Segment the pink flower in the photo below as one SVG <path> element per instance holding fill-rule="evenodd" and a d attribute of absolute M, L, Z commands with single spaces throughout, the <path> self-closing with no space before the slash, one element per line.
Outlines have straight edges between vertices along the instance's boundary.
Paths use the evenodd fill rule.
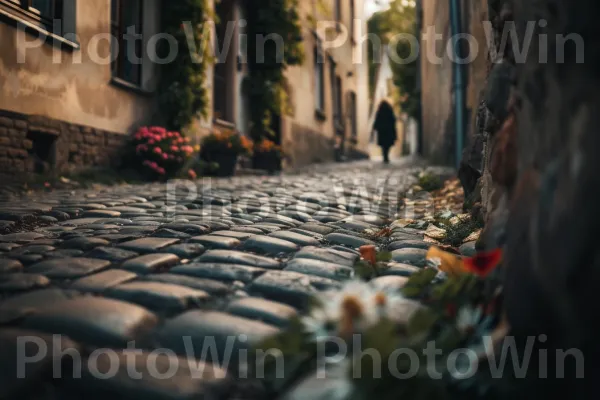
<path fill-rule="evenodd" d="M 166 174 L 164 173 L 166 172 L 164 168 L 160 167 L 157 170 L 158 173 L 162 175 Z"/>
<path fill-rule="evenodd" d="M 185 142 L 184 138 L 181 138 L 181 137 L 176 141 L 180 144 L 186 143 Z"/>
<path fill-rule="evenodd" d="M 154 145 L 155 143 L 156 142 L 152 139 L 148 141 L 149 146 L 150 145 Z"/>
<path fill-rule="evenodd" d="M 157 154 L 161 154 L 162 153 L 162 149 L 161 151 L 160 147 L 155 147 L 153 150 L 153 152 Z"/>
<path fill-rule="evenodd" d="M 188 169 L 188 175 L 191 179 L 195 179 L 197 176 L 196 172 L 194 170 L 190 169 L 189 171 Z"/>
<path fill-rule="evenodd" d="M 158 168 L 158 164 L 155 162 L 151 162 L 150 164 L 151 168 L 156 169 Z"/>
<path fill-rule="evenodd" d="M 172 138 L 174 136 L 173 132 L 168 132 L 167 135 L 168 138 Z"/>
<path fill-rule="evenodd" d="M 191 141 L 191 139 L 190 138 L 186 138 L 184 139 L 186 143 L 190 143 Z"/>
<path fill-rule="evenodd" d="M 163 153 L 163 155 L 162 153 L 163 159 L 167 160 L 169 159 L 169 155 L 167 153 Z"/>
<path fill-rule="evenodd" d="M 178 147 L 174 145 L 172 147 L 171 145 L 171 150 L 174 152 L 178 152 L 180 151 L 179 147 Z"/>

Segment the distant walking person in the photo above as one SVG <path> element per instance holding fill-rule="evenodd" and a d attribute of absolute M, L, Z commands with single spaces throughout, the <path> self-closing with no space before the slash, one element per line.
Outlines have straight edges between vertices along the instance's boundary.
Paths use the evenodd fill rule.
<path fill-rule="evenodd" d="M 393 108 L 388 102 L 385 101 L 381 103 L 375 116 L 374 129 L 371 136 L 371 141 L 373 141 L 374 135 L 377 134 L 377 144 L 381 147 L 385 164 L 389 164 L 389 152 L 391 148 L 397 140 L 396 121 L 396 117 Z"/>

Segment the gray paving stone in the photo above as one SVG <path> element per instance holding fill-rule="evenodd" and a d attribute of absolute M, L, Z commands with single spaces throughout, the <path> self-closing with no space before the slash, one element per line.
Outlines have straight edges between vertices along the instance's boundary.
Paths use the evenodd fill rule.
<path fill-rule="evenodd" d="M 207 263 L 203 262 L 201 263 L 191 263 L 174 267 L 170 271 L 171 273 L 208 279 L 212 279 L 226 282 L 239 281 L 245 283 L 250 282 L 265 272 L 266 270 L 261 268 L 244 265 L 232 264 Z"/>
<path fill-rule="evenodd" d="M 267 269 L 278 269 L 282 268 L 281 262 L 267 257 L 246 253 L 240 251 L 224 250 L 209 250 L 195 261 L 202 263 L 224 263 L 244 265 Z"/>
<path fill-rule="evenodd" d="M 476 255 L 477 253 L 476 245 L 476 241 L 472 241 L 474 242 L 469 242 L 464 244 L 460 246 L 459 250 L 462 255 L 468 257 L 472 257 Z"/>
<path fill-rule="evenodd" d="M 66 335 L 76 341 L 86 344 L 102 347 L 106 346 L 120 348 L 125 348 L 128 342 L 132 341 L 154 328 L 158 322 L 158 318 L 145 308 L 129 303 L 112 299 L 88 296 L 83 296 L 76 298 L 55 302 L 52 307 L 48 307 L 26 317 L 21 326 L 25 329 L 29 329 L 49 333 Z"/>
<path fill-rule="evenodd" d="M 117 218 L 121 216 L 121 212 L 113 210 L 96 209 L 92 209 L 90 210 L 84 211 L 82 215 L 83 218 Z"/>
<path fill-rule="evenodd" d="M 66 391 L 71 394 L 73 398 L 82 399 L 103 400 L 112 398 L 118 399 L 178 400 L 201 399 L 226 399 L 230 390 L 233 386 L 225 370 L 211 364 L 185 358 L 178 358 L 170 354 L 141 352 L 134 354 L 125 354 L 118 352 L 116 358 L 98 357 L 92 370 L 91 363 L 84 362 L 80 378 L 74 379 L 70 376 L 63 383 Z M 100 379 L 98 371 L 112 371 L 110 379 Z"/>
<path fill-rule="evenodd" d="M 175 254 L 167 253 L 156 253 L 152 254 L 147 254 L 130 259 L 121 264 L 122 269 L 140 274 L 145 274 L 167 269 L 179 263 L 180 259 Z"/>
<path fill-rule="evenodd" d="M 14 255 L 13 258 L 14 258 L 21 262 L 23 265 L 28 266 L 37 263 L 41 261 L 45 258 L 43 255 L 37 254 L 25 254 L 21 255 Z"/>
<path fill-rule="evenodd" d="M 144 275 L 139 278 L 140 280 L 147 281 L 169 283 L 203 291 L 215 296 L 223 296 L 231 292 L 230 285 L 217 280 L 201 278 L 191 276 L 181 275 L 173 273 L 161 273 L 157 274 Z"/>
<path fill-rule="evenodd" d="M 331 233 L 333 234 L 326 235 L 325 239 L 331 243 L 345 246 L 349 246 L 353 248 L 358 248 L 364 245 L 375 245 L 376 243 L 368 239 L 363 238 L 340 233 Z"/>
<path fill-rule="evenodd" d="M 408 277 L 414 273 L 420 271 L 420 268 L 412 265 L 395 262 L 390 262 L 386 270 L 382 271 L 382 275 L 389 275 L 404 276 Z"/>
<path fill-rule="evenodd" d="M 68 249 L 76 249 L 86 251 L 102 246 L 106 246 L 110 244 L 110 242 L 104 239 L 89 237 L 84 237 L 80 238 L 76 238 L 68 240 L 62 243 L 61 247 Z"/>
<path fill-rule="evenodd" d="M 50 280 L 46 277 L 42 275 L 16 272 L 17 273 L 4 274 L 0 274 L 0 293 L 8 293 L 24 291 L 33 289 L 44 288 L 50 284 Z"/>
<path fill-rule="evenodd" d="M 243 241 L 254 235 L 251 233 L 227 230 L 225 231 L 217 231 L 213 233 L 213 235 L 218 236 L 222 236 L 236 239 L 240 241 Z"/>
<path fill-rule="evenodd" d="M 229 367 L 235 369 L 242 350 L 248 350 L 257 342 L 267 337 L 275 334 L 279 331 L 276 327 L 260 322 L 216 311 L 189 311 L 167 321 L 164 326 L 157 334 L 157 340 L 160 346 L 172 349 L 178 354 L 190 356 L 190 351 L 199 356 L 207 339 L 215 345 L 217 355 L 221 361 L 226 351 L 231 354 L 233 365 Z M 206 361 L 213 362 L 212 355 L 208 352 Z"/>
<path fill-rule="evenodd" d="M 45 235 L 40 233 L 30 232 L 24 233 L 17 233 L 2 235 L 0 235 L 0 242 L 23 244 L 28 243 L 37 239 L 45 238 Z"/>
<path fill-rule="evenodd" d="M 138 239 L 142 235 L 130 234 L 103 234 L 96 237 L 107 240 L 113 243 L 119 243 L 126 242 Z"/>
<path fill-rule="evenodd" d="M 128 225 L 132 225 L 133 223 L 134 222 L 130 219 L 122 218 L 102 218 L 104 219 L 99 219 L 94 222 L 97 224 L 114 225 L 123 226 Z"/>
<path fill-rule="evenodd" d="M 72 258 L 55 258 L 46 260 L 33 265 L 27 268 L 28 273 L 40 274 L 52 279 L 76 279 L 102 270 L 106 268 L 110 265 L 110 261 L 104 260 L 78 257 Z"/>
<path fill-rule="evenodd" d="M 383 227 L 386 223 L 385 219 L 381 218 L 382 217 L 375 215 L 363 214 L 361 215 L 353 215 L 346 218 L 345 221 L 350 222 L 358 223 L 362 223 L 370 225 L 370 226 Z"/>
<path fill-rule="evenodd" d="M 21 245 L 14 243 L 0 243 L 0 252 L 8 252 L 19 247 L 21 247 Z"/>
<path fill-rule="evenodd" d="M 115 269 L 111 269 L 96 274 L 81 278 L 73 282 L 70 286 L 71 289 L 83 292 L 92 293 L 102 293 L 107 289 L 132 280 L 138 276 L 132 272 Z"/>
<path fill-rule="evenodd" d="M 396 241 L 423 241 L 424 235 L 420 235 L 408 233 L 400 232 L 396 232 L 391 235 L 391 240 Z"/>
<path fill-rule="evenodd" d="M 287 226 L 283 225 L 277 226 L 277 225 L 266 223 L 260 222 L 262 223 L 252 225 L 252 227 L 260 230 L 264 233 L 266 234 L 276 232 Z"/>
<path fill-rule="evenodd" d="M 238 226 L 231 228 L 231 231 L 246 233 L 253 234 L 251 235 L 260 234 L 264 234 L 263 230 L 256 228 L 255 228 L 248 226 Z"/>
<path fill-rule="evenodd" d="M 302 248 L 299 252 L 295 254 L 294 259 L 312 259 L 345 266 L 350 267 L 354 265 L 358 258 L 358 255 L 329 248 L 321 248 L 309 246 Z"/>
<path fill-rule="evenodd" d="M 106 260 L 110 261 L 114 263 L 121 262 L 138 256 L 138 253 L 127 250 L 121 249 L 117 247 L 97 247 L 86 255 L 87 257 L 92 258 Z"/>
<path fill-rule="evenodd" d="M 74 352 L 80 353 L 79 346 L 65 337 L 58 338 L 32 331 L 9 328 L 0 330 L 0 379 L 0 398 L 7 399 L 43 398 L 43 392 L 46 387 L 47 376 L 52 376 L 54 370 L 55 375 L 62 370 L 60 355 Z M 39 351 L 43 348 L 53 351 Z M 32 362 L 23 362 L 26 360 L 37 360 Z"/>
<path fill-rule="evenodd" d="M 290 229 L 289 232 L 292 232 L 311 237 L 319 241 L 323 241 L 324 239 L 324 235 L 314 232 L 298 228 L 293 228 L 295 229 Z"/>
<path fill-rule="evenodd" d="M 161 249 L 161 252 L 174 254 L 183 259 L 190 259 L 199 256 L 205 252 L 205 247 L 198 243 L 189 243 L 185 244 L 180 244 L 174 245 Z"/>
<path fill-rule="evenodd" d="M 392 251 L 401 249 L 406 248 L 414 248 L 428 250 L 432 243 L 428 243 L 422 240 L 402 240 L 398 241 L 391 242 L 388 246 L 388 251 Z"/>
<path fill-rule="evenodd" d="M 119 244 L 119 247 L 140 253 L 148 253 L 157 251 L 165 247 L 178 243 L 180 239 L 158 238 L 147 237 L 148 238 L 137 239 Z"/>
<path fill-rule="evenodd" d="M 47 258 L 63 258 L 80 257 L 84 255 L 85 253 L 84 251 L 75 249 L 58 249 L 51 252 L 46 253 L 44 256 Z"/>
<path fill-rule="evenodd" d="M 161 228 L 151 234 L 152 237 L 167 238 L 172 238 L 179 239 L 183 240 L 188 239 L 192 236 L 189 234 L 169 229 Z"/>
<path fill-rule="evenodd" d="M 392 252 L 392 260 L 399 263 L 403 263 L 420 267 L 426 266 L 426 258 L 427 250 L 410 248 L 396 250 Z"/>
<path fill-rule="evenodd" d="M 283 328 L 287 326 L 291 318 L 297 316 L 298 313 L 296 309 L 288 305 L 260 298 L 252 297 L 249 297 L 236 300 L 229 304 L 226 311 L 231 314 L 249 319 L 262 321 L 268 324 Z"/>
<path fill-rule="evenodd" d="M 377 226 L 373 225 L 360 221 L 342 220 L 344 221 L 333 222 L 332 225 L 338 227 L 342 229 L 348 230 L 360 233 L 368 229 L 375 230 L 379 230 Z"/>
<path fill-rule="evenodd" d="M 314 232 L 324 236 L 328 235 L 336 230 L 337 228 L 327 225 L 319 224 L 310 223 L 299 226 L 301 227 L 299 228 L 310 232 Z"/>
<path fill-rule="evenodd" d="M 269 236 L 291 242 L 299 246 L 317 246 L 321 243 L 317 239 L 313 238 L 313 237 L 298 233 L 289 231 L 279 231 L 271 234 Z"/>
<path fill-rule="evenodd" d="M 306 258 L 294 258 L 288 262 L 284 270 L 296 272 L 304 274 L 318 276 L 338 281 L 344 281 L 350 279 L 354 276 L 354 269 L 350 267 L 337 264 L 331 263 L 325 261 Z"/>
<path fill-rule="evenodd" d="M 208 300 L 210 295 L 203 291 L 169 283 L 146 281 L 139 281 L 135 282 L 130 282 L 111 287 L 104 292 L 104 296 L 140 305 L 150 310 L 162 315 L 180 313 L 191 308 L 198 308 Z"/>
<path fill-rule="evenodd" d="M 223 236 L 219 236 L 214 233 L 209 235 L 197 236 L 190 239 L 190 242 L 202 244 L 205 248 L 212 249 L 230 249 L 238 247 L 241 245 L 241 242 L 237 239 L 230 237 Z"/>
<path fill-rule="evenodd" d="M 302 274 L 296 272 L 286 271 L 268 271 L 252 282 L 248 287 L 248 292 L 252 295 L 261 296 L 271 300 L 284 303 L 298 308 L 305 309 L 309 306 L 312 296 L 320 290 L 330 289 L 340 287 L 339 282 L 324 278 Z"/>
<path fill-rule="evenodd" d="M 258 253 L 269 254 L 291 253 L 296 251 L 300 248 L 294 243 L 289 241 L 267 236 L 259 235 L 255 235 L 246 240 L 243 245 L 244 250 L 253 251 Z"/>
<path fill-rule="evenodd" d="M 4 300 L 0 301 L 0 324 L 2 324 L 16 320 L 48 308 L 53 309 L 56 304 L 80 295 L 76 292 L 53 288 L 42 288 L 38 290 L 22 293 Z"/>
<path fill-rule="evenodd" d="M 200 224 L 182 223 L 169 223 L 171 224 L 166 224 L 162 226 L 163 228 L 185 233 L 192 235 L 198 235 L 207 234 L 211 231 L 208 227 Z"/>
<path fill-rule="evenodd" d="M 150 226 L 140 225 L 129 225 L 120 229 L 119 232 L 121 234 L 131 234 L 140 235 L 145 236 L 143 235 L 148 235 L 154 232 L 158 229 L 158 227 L 154 225 Z"/>
<path fill-rule="evenodd" d="M 23 267 L 22 263 L 20 261 L 12 259 L 4 258 L 0 258 L 0 274 L 4 274 L 17 272 L 22 271 Z"/>
<path fill-rule="evenodd" d="M 312 216 L 308 213 L 295 210 L 287 210 L 280 212 L 279 215 L 285 216 L 304 223 L 309 222 L 314 220 Z"/>

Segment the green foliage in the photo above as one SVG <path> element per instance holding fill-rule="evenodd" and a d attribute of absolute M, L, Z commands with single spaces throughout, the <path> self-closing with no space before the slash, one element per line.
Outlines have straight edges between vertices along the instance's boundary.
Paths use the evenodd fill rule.
<path fill-rule="evenodd" d="M 483 222 L 479 219 L 466 218 L 460 220 L 456 223 L 453 224 L 448 220 L 441 219 L 436 221 L 436 225 L 446 230 L 446 235 L 442 241 L 442 243 L 457 247 L 461 246 L 466 238 L 479 229 L 483 228 Z"/>
<path fill-rule="evenodd" d="M 429 192 L 442 189 L 444 187 L 444 183 L 442 179 L 438 176 L 429 173 L 425 173 L 420 175 L 418 179 L 418 185 L 424 190 Z"/>
<path fill-rule="evenodd" d="M 178 0 L 178 1 L 162 1 L 161 23 L 163 32 L 175 38 L 177 42 L 177 61 L 165 63 L 161 69 L 161 77 L 158 92 L 158 102 L 166 124 L 170 129 L 181 130 L 191 123 L 193 119 L 199 116 L 206 117 L 209 103 L 205 86 L 206 71 L 212 60 L 210 28 L 209 22 L 214 16 L 208 0 Z M 170 44 L 163 39 L 158 50 L 161 58 L 166 58 L 169 54 Z"/>
<path fill-rule="evenodd" d="M 302 45 L 302 30 L 300 17 L 297 11 L 299 7 L 298 0 L 271 0 L 267 2 L 260 0 L 250 0 L 246 2 L 247 17 L 250 22 L 247 29 L 248 46 L 249 52 L 254 55 L 248 59 L 249 75 L 245 82 L 245 89 L 248 94 L 250 109 L 250 136 L 257 141 L 266 135 L 274 136 L 273 126 L 278 116 L 285 111 L 284 107 L 287 98 L 285 90 L 286 84 L 285 72 L 288 66 L 302 64 L 304 57 Z M 269 38 L 283 38 L 283 42 L 275 40 Z M 283 44 L 283 48 L 278 48 L 279 44 Z"/>

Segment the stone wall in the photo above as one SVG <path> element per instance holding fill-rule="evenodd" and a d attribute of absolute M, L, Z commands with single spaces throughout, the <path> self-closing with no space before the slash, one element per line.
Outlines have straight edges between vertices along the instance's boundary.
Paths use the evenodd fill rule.
<path fill-rule="evenodd" d="M 598 42 L 600 27 L 596 20 L 600 10 L 600 3 L 592 0 L 490 0 L 489 13 L 496 35 L 495 45 L 499 45 L 500 33 L 515 23 L 517 38 L 532 37 L 530 48 L 521 56 L 517 56 L 515 43 L 509 42 L 506 51 L 494 60 L 483 93 L 477 134 L 485 143 L 482 176 L 473 194 L 481 193 L 482 213 L 487 223 L 478 246 L 489 249 L 500 247 L 504 249 L 504 304 L 513 337 L 521 344 L 528 338 L 546 335 L 536 346 L 547 350 L 548 360 L 538 360 L 536 348 L 528 373 L 532 379 L 521 382 L 523 398 L 541 398 L 564 389 L 574 398 L 588 398 L 597 391 L 594 379 L 598 370 L 598 325 L 595 320 L 600 308 L 596 295 L 600 277 L 600 249 L 597 244 L 597 228 L 600 224 L 600 159 L 597 154 L 600 144 L 600 94 L 597 89 L 600 82 L 600 46 Z M 545 361 L 549 371 L 553 370 L 557 350 L 575 349 L 584 356 L 585 379 L 573 381 L 574 365 L 566 369 L 568 379 L 542 379 L 536 382 L 541 367 L 538 362 Z M 462 170 L 478 164 L 465 157 Z M 465 154 L 477 153 L 473 145 Z M 565 45 L 564 37 L 572 38 Z"/>
<path fill-rule="evenodd" d="M 105 166 L 117 166 L 121 160 L 120 153 L 127 139 L 126 135 L 111 132 L 39 116 L 0 111 L 0 173 L 7 177 L 19 178 L 36 173 L 63 173 L 84 167 Z"/>

